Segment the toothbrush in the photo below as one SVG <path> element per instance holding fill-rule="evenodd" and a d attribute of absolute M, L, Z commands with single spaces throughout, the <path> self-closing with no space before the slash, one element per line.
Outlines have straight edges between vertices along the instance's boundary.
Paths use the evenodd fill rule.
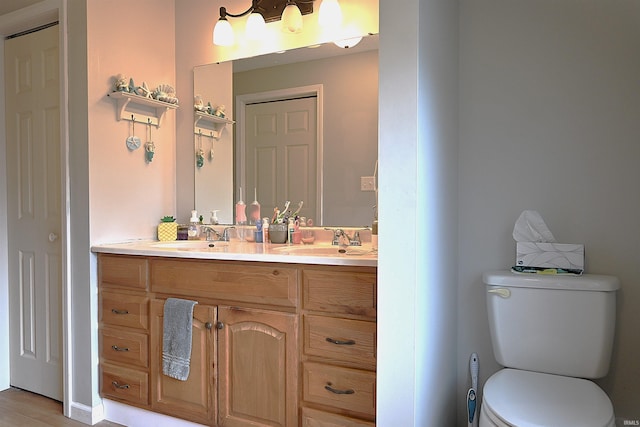
<path fill-rule="evenodd" d="M 303 201 L 300 201 L 295 212 L 294 212 L 292 216 L 295 218 L 296 217 L 297 217 L 303 205 Z"/>
<path fill-rule="evenodd" d="M 475 352 L 471 354 L 470 363 L 470 370 L 472 383 L 472 387 L 476 390 L 478 389 L 478 382 L 479 364 L 479 360 L 477 355 Z"/>
<path fill-rule="evenodd" d="M 478 380 L 479 362 L 477 354 L 475 352 L 471 354 L 470 361 L 470 367 L 471 381 L 472 385 L 467 394 L 468 427 L 478 427 L 477 410 L 477 394 Z"/>

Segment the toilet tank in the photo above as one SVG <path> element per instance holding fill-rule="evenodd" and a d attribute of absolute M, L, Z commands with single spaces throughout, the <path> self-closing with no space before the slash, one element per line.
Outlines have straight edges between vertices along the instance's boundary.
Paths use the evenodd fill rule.
<path fill-rule="evenodd" d="M 619 287 L 619 280 L 614 276 L 594 275 L 571 276 L 565 275 L 520 274 L 507 271 L 483 273 L 483 280 L 486 285 L 486 298 L 493 349 L 497 362 L 506 367 L 583 378 L 599 378 L 605 376 L 609 368 L 615 329 L 616 292 Z"/>

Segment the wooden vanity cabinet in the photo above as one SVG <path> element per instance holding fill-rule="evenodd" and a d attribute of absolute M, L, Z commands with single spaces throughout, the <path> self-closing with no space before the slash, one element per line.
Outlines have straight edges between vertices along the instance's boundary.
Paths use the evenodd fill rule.
<path fill-rule="evenodd" d="M 219 426 L 296 426 L 298 422 L 298 398 L 297 394 L 298 370 L 297 318 L 295 314 L 255 309 L 249 309 L 234 307 L 219 307 L 218 352 L 219 356 Z"/>
<path fill-rule="evenodd" d="M 375 268 L 353 268 L 345 267 L 328 269 L 309 265 L 302 270 L 303 361 L 302 368 L 302 415 L 301 424 L 306 427 L 355 426 L 375 426 L 376 392 L 376 320 L 377 306 L 376 285 L 377 277 Z"/>
<path fill-rule="evenodd" d="M 352 267 L 186 259 L 101 254 L 99 258 L 101 370 L 101 394 L 105 397 L 207 425 L 218 426 L 294 426 L 317 427 L 341 426 L 362 427 L 375 425 L 376 271 L 374 267 Z M 175 380 L 162 374 L 162 346 L 164 301 L 170 297 L 195 300 L 190 375 L 186 381 Z M 124 352 L 112 348 L 128 348 Z"/>
<path fill-rule="evenodd" d="M 100 391 L 103 396 L 125 403 L 147 408 L 149 404 L 149 305 L 147 293 L 148 281 L 148 262 L 145 258 L 113 255 L 100 255 L 98 271 L 99 283 L 99 335 L 100 357 Z"/>
<path fill-rule="evenodd" d="M 162 358 L 163 340 L 164 300 L 154 299 L 151 303 L 151 386 L 151 406 L 154 411 L 212 426 L 215 422 L 215 410 L 217 399 L 216 377 L 215 372 L 217 350 L 215 333 L 216 315 L 217 307 L 201 304 L 195 305 L 193 310 L 192 347 L 189 375 L 186 381 L 177 380 L 163 374 Z"/>
<path fill-rule="evenodd" d="M 153 410 L 211 425 L 226 426 L 294 426 L 298 424 L 298 318 L 294 310 L 299 301 L 298 270 L 290 265 L 215 261 L 159 259 L 150 259 L 151 291 L 157 296 L 172 296 L 199 301 L 194 310 L 208 303 L 218 316 L 209 322 L 213 329 L 204 335 L 213 338 L 203 351 L 193 356 L 197 347 L 194 335 L 191 364 L 208 360 L 212 373 L 203 372 L 201 382 L 194 379 L 191 385 L 165 377 L 159 365 L 156 369 L 153 361 L 151 373 Z M 164 300 L 154 300 L 152 306 L 154 322 L 152 322 L 152 360 L 161 360 L 162 344 L 162 325 L 161 318 Z M 213 414 L 200 411 L 199 403 L 208 401 Z M 198 403 L 192 411 L 188 409 L 194 402 Z"/>

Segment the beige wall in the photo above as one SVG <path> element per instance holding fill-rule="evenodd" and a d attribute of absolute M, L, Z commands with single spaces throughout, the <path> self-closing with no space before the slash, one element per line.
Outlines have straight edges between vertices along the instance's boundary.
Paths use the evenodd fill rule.
<path fill-rule="evenodd" d="M 360 191 L 360 177 L 373 175 L 377 154 L 378 130 L 378 51 L 368 51 L 361 53 L 243 72 L 234 74 L 234 94 L 238 95 L 317 84 L 323 84 L 323 170 L 324 226 L 361 226 L 370 225 L 373 218 L 373 207 L 375 203 L 375 193 Z"/>
<path fill-rule="evenodd" d="M 152 91 L 160 84 L 176 85 L 174 0 L 142 0 L 131 3 L 123 0 L 105 2 L 88 2 L 89 91 L 88 95 L 90 184 L 91 200 L 91 243 L 139 238 L 156 238 L 156 225 L 163 215 L 175 215 L 175 190 L 176 158 L 175 131 L 176 111 L 168 111 L 160 128 L 151 126 L 151 136 L 156 148 L 152 163 L 145 162 L 144 147 L 134 151 L 127 150 L 125 141 L 132 130 L 131 121 L 116 121 L 116 102 L 106 95 L 112 88 L 113 77 L 119 73 L 133 78 L 137 86 L 145 82 Z M 182 100 L 181 108 L 191 109 L 191 91 L 177 89 L 177 97 Z M 145 143 L 148 139 L 149 127 L 137 122 L 134 133 Z M 114 28 L 114 21 L 106 17 L 117 18 L 118 26 Z M 124 14 L 116 12 L 122 8 L 128 11 Z M 127 219 L 114 221 L 113 217 Z"/>

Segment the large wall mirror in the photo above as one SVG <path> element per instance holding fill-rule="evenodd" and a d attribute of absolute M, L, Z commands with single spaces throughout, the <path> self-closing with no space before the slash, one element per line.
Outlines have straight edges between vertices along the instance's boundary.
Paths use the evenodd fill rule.
<path fill-rule="evenodd" d="M 356 227 L 370 225 L 373 218 L 376 192 L 361 190 L 361 177 L 374 176 L 376 170 L 378 130 L 378 35 L 369 35 L 353 48 L 339 48 L 331 43 L 313 48 L 303 48 L 225 63 L 203 65 L 194 68 L 194 93 L 213 105 L 224 103 L 226 116 L 236 121 L 234 125 L 228 125 L 217 138 L 196 133 L 194 146 L 208 155 L 204 165 L 195 169 L 195 208 L 208 220 L 210 211 L 219 209 L 218 218 L 223 223 L 233 223 L 233 208 L 242 187 L 242 199 L 249 205 L 257 195 L 262 217 L 272 217 L 274 206 L 282 209 L 287 199 L 294 209 L 300 200 L 304 202 L 301 215 L 314 219 L 315 225 Z"/>

